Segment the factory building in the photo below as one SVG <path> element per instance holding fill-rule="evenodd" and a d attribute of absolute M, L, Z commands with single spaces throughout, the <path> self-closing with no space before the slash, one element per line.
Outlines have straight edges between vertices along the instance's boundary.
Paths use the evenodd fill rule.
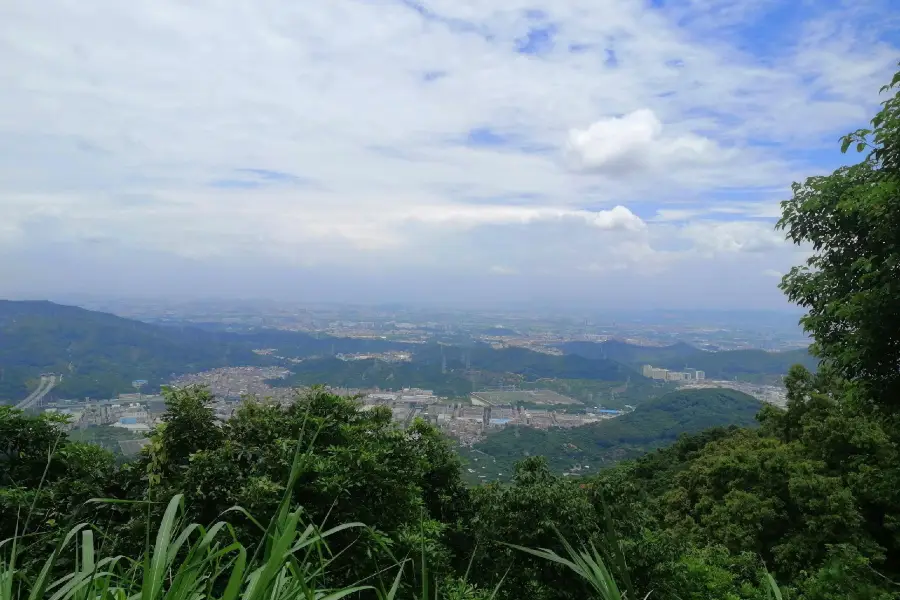
<path fill-rule="evenodd" d="M 705 372 L 697 369 L 687 368 L 683 371 L 675 371 L 657 367 L 647 364 L 642 366 L 642 375 L 651 379 L 665 381 L 692 381 L 705 379 Z"/>

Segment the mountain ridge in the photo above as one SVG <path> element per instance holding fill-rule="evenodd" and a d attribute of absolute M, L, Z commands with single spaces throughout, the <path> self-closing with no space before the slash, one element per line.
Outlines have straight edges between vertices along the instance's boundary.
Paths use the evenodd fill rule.
<path fill-rule="evenodd" d="M 716 351 L 703 350 L 683 342 L 665 346 L 642 346 L 619 340 L 609 340 L 604 342 L 566 342 L 555 346 L 565 353 L 583 356 L 587 358 L 604 357 L 638 369 L 645 364 L 676 370 L 691 368 L 705 371 L 707 378 L 750 378 L 763 375 L 784 375 L 795 364 L 801 364 L 812 371 L 816 369 L 818 360 L 805 349 L 772 352 L 759 349 L 747 349 Z"/>

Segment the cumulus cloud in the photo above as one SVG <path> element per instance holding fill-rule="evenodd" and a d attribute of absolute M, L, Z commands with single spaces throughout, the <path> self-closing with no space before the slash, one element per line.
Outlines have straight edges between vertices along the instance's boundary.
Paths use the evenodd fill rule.
<path fill-rule="evenodd" d="M 651 109 L 639 109 L 623 116 L 596 121 L 585 129 L 574 129 L 569 132 L 567 150 L 576 168 L 595 171 L 611 175 L 624 174 L 650 169 L 670 168 L 722 159 L 722 150 L 710 139 L 689 133 L 681 135 L 665 135 L 662 124 Z"/>

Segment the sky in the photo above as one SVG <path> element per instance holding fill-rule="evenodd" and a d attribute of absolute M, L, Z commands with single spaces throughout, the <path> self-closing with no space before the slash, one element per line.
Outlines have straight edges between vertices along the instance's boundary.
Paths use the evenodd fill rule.
<path fill-rule="evenodd" d="M 502 307 L 505 301 L 565 307 L 734 309 L 787 307 L 778 285 L 780 275 L 809 256 L 809 249 L 790 245 L 774 226 L 792 183 L 860 159 L 839 154 L 838 136 L 867 124 L 900 58 L 900 17 L 887 0 L 327 0 L 191 0 L 47 0 L 2 3 L 0 17 L 0 298 L 51 298 L 80 293 L 115 296 L 276 298 L 302 301 L 479 303 Z"/>

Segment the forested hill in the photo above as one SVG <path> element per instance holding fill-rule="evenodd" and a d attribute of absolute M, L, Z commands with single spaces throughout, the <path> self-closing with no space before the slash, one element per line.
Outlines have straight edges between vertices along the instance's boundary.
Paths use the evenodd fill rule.
<path fill-rule="evenodd" d="M 255 348 L 273 348 L 281 355 L 289 357 L 331 356 L 340 353 L 351 354 L 355 353 L 382 352 L 393 350 L 412 350 L 420 345 L 390 340 L 374 338 L 334 337 L 329 335 L 265 328 L 230 328 L 202 326 L 204 330 L 216 334 L 221 339 L 249 343 Z"/>
<path fill-rule="evenodd" d="M 474 369 L 492 372 L 506 372 L 518 374 L 530 379 L 549 378 L 572 379 L 585 379 L 609 381 L 621 381 L 640 376 L 638 371 L 619 362 L 602 357 L 587 357 L 575 354 L 565 355 L 554 355 L 533 351 L 519 347 L 512 347 L 497 349 L 488 344 L 480 343 L 469 346 L 443 346 L 436 344 L 428 344 L 415 351 L 415 362 L 440 365 L 444 360 L 450 369 L 468 366 Z"/>
<path fill-rule="evenodd" d="M 642 377 L 638 372 L 613 360 L 586 358 L 578 355 L 554 356 L 519 348 L 495 349 L 485 343 L 467 347 L 411 344 L 375 339 L 337 338 L 297 332 L 260 329 L 227 331 L 144 323 L 110 314 L 47 302 L 0 301 L 0 402 L 14 403 L 25 397 L 44 371 L 65 375 L 55 394 L 71 397 L 109 397 L 132 390 L 133 379 L 148 379 L 148 391 L 168 382 L 173 375 L 227 366 L 271 364 L 273 360 L 253 354 L 252 349 L 273 348 L 282 356 L 312 358 L 290 368 L 297 374 L 282 384 L 301 385 L 320 383 L 353 387 L 427 387 L 442 395 L 461 396 L 472 391 L 473 378 L 463 373 L 471 369 L 479 372 L 477 384 L 515 383 L 546 378 L 619 382 Z M 334 353 L 380 352 L 394 349 L 412 349 L 413 362 L 390 365 L 373 361 L 341 361 L 330 357 Z"/>
<path fill-rule="evenodd" d="M 769 352 L 757 349 L 722 351 L 714 352 L 702 350 L 685 343 L 679 343 L 667 346 L 641 346 L 617 340 L 609 340 L 604 342 L 569 342 L 558 345 L 562 352 L 594 359 L 607 358 L 637 368 L 644 364 L 677 370 L 689 367 L 705 371 L 708 378 L 732 379 L 746 379 L 764 375 L 784 375 L 795 364 L 800 364 L 813 371 L 817 366 L 817 359 L 809 354 L 807 349 L 778 352 Z"/>
<path fill-rule="evenodd" d="M 273 348 L 284 356 L 295 357 L 404 349 L 411 345 L 384 340 L 328 337 L 299 332 L 264 329 L 249 329 L 236 332 L 183 326 L 150 324 L 105 313 L 43 301 L 16 301 L 0 300 L 0 403 L 18 401 L 25 397 L 44 371 L 64 374 L 63 383 L 55 390 L 56 394 L 72 397 L 109 397 L 132 390 L 131 382 L 136 379 L 148 379 L 148 389 L 156 389 L 174 375 L 228 366 L 271 364 L 273 360 L 253 354 L 252 349 Z"/>
<path fill-rule="evenodd" d="M 303 386 L 318 383 L 350 388 L 375 387 L 394 389 L 405 387 L 418 387 L 432 390 L 438 395 L 454 397 L 465 396 L 480 386 L 533 382 L 543 379 L 615 382 L 636 381 L 644 379 L 637 371 L 618 362 L 606 359 L 591 359 L 576 355 L 552 355 L 521 348 L 496 349 L 486 344 L 465 347 L 428 344 L 414 348 L 411 362 L 387 364 L 373 359 L 345 361 L 330 357 L 306 360 L 290 367 L 295 374 L 288 378 L 271 382 L 278 386 Z"/>
<path fill-rule="evenodd" d="M 263 359 L 252 352 L 252 344 L 232 337 L 189 328 L 164 327 L 118 317 L 114 315 L 46 302 L 26 302 L 0 301 L 0 402 L 15 402 L 27 395 L 28 388 L 43 371 L 64 374 L 63 382 L 57 389 L 59 394 L 75 397 L 105 397 L 133 390 L 130 383 L 135 379 L 147 379 L 150 389 L 168 381 L 171 375 L 230 365 L 258 364 Z"/>
<path fill-rule="evenodd" d="M 492 434 L 475 446 L 475 450 L 485 453 L 497 461 L 497 471 L 510 474 L 514 463 L 529 456 L 545 456 L 556 471 L 571 469 L 574 465 L 588 465 L 592 469 L 607 466 L 623 460 L 635 458 L 673 442 L 682 434 L 698 432 L 712 427 L 729 426 L 755 426 L 755 416 L 762 406 L 760 402 L 747 394 L 727 389 L 699 389 L 672 392 L 638 406 L 634 411 L 623 416 L 589 425 L 568 429 L 540 430 L 528 427 L 509 427 Z"/>

